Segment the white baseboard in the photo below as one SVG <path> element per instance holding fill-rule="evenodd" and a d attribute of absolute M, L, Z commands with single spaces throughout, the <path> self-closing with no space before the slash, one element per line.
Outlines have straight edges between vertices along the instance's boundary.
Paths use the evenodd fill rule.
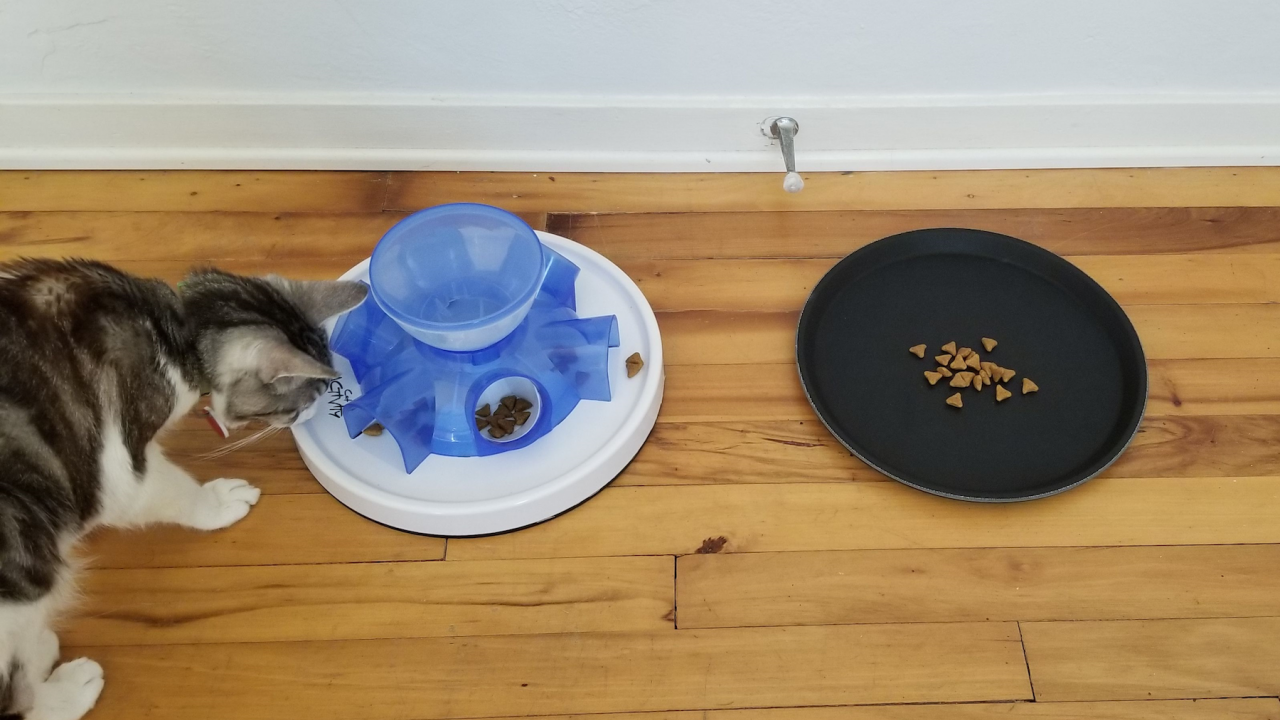
<path fill-rule="evenodd" d="M 0 169 L 312 169 L 605 172 L 781 171 L 780 149 L 759 131 L 762 119 L 789 114 L 800 122 L 796 159 L 800 171 L 1280 165 L 1280 95 L 1193 95 L 1056 97 L 806 98 L 430 98 L 346 95 L 292 98 L 192 97 L 0 96 Z"/>

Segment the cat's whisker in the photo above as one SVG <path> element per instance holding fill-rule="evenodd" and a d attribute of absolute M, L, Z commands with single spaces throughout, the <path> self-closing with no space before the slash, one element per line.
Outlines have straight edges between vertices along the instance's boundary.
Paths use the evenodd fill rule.
<path fill-rule="evenodd" d="M 268 426 L 250 435 L 197 456 L 201 460 L 209 460 L 216 459 L 260 441 L 279 431 L 281 428 L 274 426 Z"/>

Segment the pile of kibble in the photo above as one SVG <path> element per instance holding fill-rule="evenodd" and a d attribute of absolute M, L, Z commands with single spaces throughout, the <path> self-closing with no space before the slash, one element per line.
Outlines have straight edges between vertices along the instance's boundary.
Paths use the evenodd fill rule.
<path fill-rule="evenodd" d="M 997 404 L 1013 396 L 1005 386 L 1017 373 L 1012 369 L 1004 368 L 993 362 L 984 361 L 976 351 L 967 347 L 958 347 L 953 340 L 941 347 L 942 354 L 935 356 L 934 360 L 939 364 L 936 370 L 923 372 L 928 385 L 935 385 L 944 378 L 950 378 L 949 386 L 955 388 L 971 388 L 979 392 L 987 385 L 993 386 Z M 1022 395 L 1037 392 L 1038 386 L 1025 376 L 1022 380 Z M 946 404 L 956 408 L 964 407 L 960 391 L 946 398 Z M 909 348 L 909 352 L 921 359 L 925 358 L 928 348 L 924 343 Z M 991 338 L 983 337 L 980 342 L 987 353 L 994 351 L 999 342 Z"/>
<path fill-rule="evenodd" d="M 492 408 L 488 403 L 478 409 L 475 414 L 476 426 L 478 430 L 488 430 L 490 437 L 500 439 L 514 433 L 516 427 L 523 426 L 529 419 L 531 415 L 532 402 L 514 395 L 510 395 L 501 399 L 496 408 Z"/>

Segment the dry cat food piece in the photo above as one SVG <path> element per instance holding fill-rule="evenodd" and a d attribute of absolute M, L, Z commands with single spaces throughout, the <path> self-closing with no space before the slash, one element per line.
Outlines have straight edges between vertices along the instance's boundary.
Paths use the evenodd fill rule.
<path fill-rule="evenodd" d="M 531 416 L 532 402 L 514 395 L 509 395 L 501 399 L 496 407 L 491 408 L 489 404 L 484 405 L 475 412 L 476 429 L 482 431 L 487 429 L 491 438 L 500 439 L 514 433 L 516 428 L 525 424 Z"/>
<path fill-rule="evenodd" d="M 379 436 L 384 432 L 384 427 L 380 424 L 375 422 L 367 427 L 362 431 L 363 434 L 369 436 Z"/>
<path fill-rule="evenodd" d="M 993 351 L 998 344 L 996 340 L 989 338 L 985 337 L 981 338 L 981 342 L 986 351 L 989 352 Z"/>
<path fill-rule="evenodd" d="M 941 349 L 945 354 L 955 355 L 957 351 L 957 347 L 955 342 L 951 341 L 941 347 Z"/>
<path fill-rule="evenodd" d="M 950 380 L 950 386 L 960 388 L 969 387 L 974 377 L 974 374 L 969 372 L 959 372 Z"/>
<path fill-rule="evenodd" d="M 1003 368 L 1001 381 L 1006 383 L 1012 379 L 1016 374 L 1016 373 L 1013 369 Z"/>
<path fill-rule="evenodd" d="M 949 368 L 956 370 L 964 370 L 967 366 L 963 358 L 956 356 L 952 363 L 950 364 Z"/>
<path fill-rule="evenodd" d="M 1039 388 L 1038 385 L 1029 379 L 1024 377 L 1022 383 L 1022 391 L 1024 395 L 1036 392 Z"/>
<path fill-rule="evenodd" d="M 985 382 L 984 378 L 980 375 L 978 375 L 973 378 L 972 385 L 971 385 L 974 390 L 980 392 Z"/>
<path fill-rule="evenodd" d="M 975 353 L 971 353 L 966 359 L 966 366 L 976 371 L 980 369 L 981 364 L 979 356 Z"/>
<path fill-rule="evenodd" d="M 980 363 L 981 371 L 985 373 L 990 376 L 994 376 L 996 367 L 995 363 L 985 361 Z"/>
<path fill-rule="evenodd" d="M 958 392 L 946 399 L 946 404 L 956 408 L 961 408 L 963 405 L 961 394 Z"/>
<path fill-rule="evenodd" d="M 634 378 L 644 366 L 644 362 L 639 352 L 635 352 L 627 358 L 625 362 L 628 378 Z"/>
<path fill-rule="evenodd" d="M 948 368 L 944 367 L 938 367 L 936 371 L 943 377 L 950 378 L 953 374 Z"/>
<path fill-rule="evenodd" d="M 950 354 L 943 354 L 934 357 L 935 361 L 940 365 L 944 366 L 948 365 L 951 361 L 953 356 Z"/>
<path fill-rule="evenodd" d="M 909 350 L 910 353 L 922 359 L 925 357 L 927 346 L 923 344 L 912 346 Z"/>
<path fill-rule="evenodd" d="M 1002 402 L 1012 396 L 1012 393 L 1006 389 L 1003 385 L 995 385 L 995 394 L 997 402 Z"/>
<path fill-rule="evenodd" d="M 923 374 L 931 386 L 936 384 L 943 376 L 939 373 L 931 371 L 925 371 Z"/>

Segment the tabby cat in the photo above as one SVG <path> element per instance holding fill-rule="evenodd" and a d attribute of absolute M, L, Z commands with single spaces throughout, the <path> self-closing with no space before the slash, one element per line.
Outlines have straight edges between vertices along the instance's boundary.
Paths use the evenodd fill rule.
<path fill-rule="evenodd" d="M 174 523 L 201 530 L 223 529 L 246 516 L 260 491 L 241 479 L 218 479 L 202 484 L 165 458 L 155 438 L 207 392 L 215 414 L 232 428 L 256 421 L 277 427 L 289 426 L 308 410 L 331 378 L 336 378 L 321 321 L 361 303 L 367 290 L 363 284 L 243 277 L 211 269 L 195 271 L 174 290 L 163 282 L 135 277 L 98 262 L 26 260 L 0 266 L 0 720 L 76 720 L 92 709 L 103 686 L 103 668 L 84 657 L 58 666 L 59 644 L 51 625 L 74 594 L 75 544 L 94 527 Z"/>

